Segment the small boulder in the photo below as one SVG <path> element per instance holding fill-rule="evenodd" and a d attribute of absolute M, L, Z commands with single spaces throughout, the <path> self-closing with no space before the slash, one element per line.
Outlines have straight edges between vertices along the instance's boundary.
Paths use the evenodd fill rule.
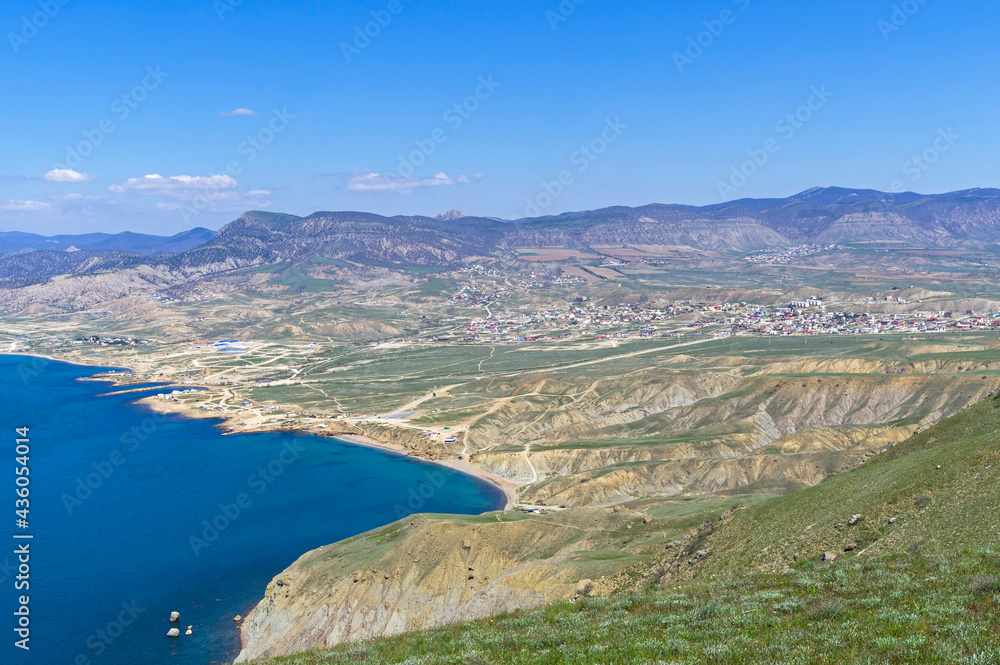
<path fill-rule="evenodd" d="M 167 636 L 171 638 L 175 638 L 180 636 L 180 632 L 178 628 L 172 628 L 168 631 Z"/>
<path fill-rule="evenodd" d="M 193 634 L 193 626 L 188 626 L 186 630 L 185 635 L 189 636 Z"/>
<path fill-rule="evenodd" d="M 645 516 L 643 519 L 643 524 L 647 524 L 651 523 L 653 519 L 652 516 Z"/>
<path fill-rule="evenodd" d="M 854 514 L 850 519 L 848 523 L 849 526 L 855 526 L 860 520 L 862 516 L 862 515 L 858 514 Z"/>
<path fill-rule="evenodd" d="M 698 562 L 702 561 L 708 557 L 709 553 L 707 550 L 698 550 L 695 557 L 695 562 Z"/>
<path fill-rule="evenodd" d="M 889 519 L 889 524 L 894 524 L 897 522 L 897 518 L 894 517 Z"/>
<path fill-rule="evenodd" d="M 173 623 L 177 623 L 179 620 L 180 616 L 179 612 L 175 611 L 174 611 L 170 613 L 170 622 Z"/>
<path fill-rule="evenodd" d="M 858 545 L 857 542 L 852 541 L 845 546 L 844 551 L 846 552 L 850 552 L 856 550 Z"/>
<path fill-rule="evenodd" d="M 242 621 L 242 616 L 240 615 L 236 615 L 233 619 L 234 622 L 238 622 Z"/>
<path fill-rule="evenodd" d="M 578 584 L 576 588 L 576 596 L 587 596 L 591 591 L 593 587 L 593 581 L 589 579 L 582 579 Z"/>
<path fill-rule="evenodd" d="M 472 546 L 472 544 L 469 540 L 465 540 L 464 542 L 463 540 L 462 548 L 466 550 L 470 550 Z"/>
<path fill-rule="evenodd" d="M 823 554 L 822 560 L 825 562 L 831 562 L 837 559 L 837 555 L 831 552 L 827 552 Z"/>

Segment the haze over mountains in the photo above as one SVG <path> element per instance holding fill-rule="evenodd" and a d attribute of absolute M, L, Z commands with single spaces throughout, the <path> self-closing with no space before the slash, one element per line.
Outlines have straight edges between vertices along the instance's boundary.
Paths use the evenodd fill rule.
<path fill-rule="evenodd" d="M 282 262 L 298 263 L 324 259 L 377 267 L 445 267 L 484 257 L 513 256 L 516 248 L 546 247 L 669 246 L 721 253 L 736 253 L 808 243 L 847 244 L 886 248 L 911 247 L 959 249 L 1000 246 L 1000 189 L 974 189 L 938 195 L 832 188 L 814 188 L 785 199 L 747 199 L 703 207 L 655 204 L 635 208 L 619 207 L 510 221 L 464 216 L 454 211 L 434 218 L 418 216 L 385 217 L 364 212 L 318 212 L 306 217 L 266 212 L 247 212 L 215 233 L 199 228 L 168 238 L 128 233 L 47 238 L 19 233 L 0 234 L 0 283 L 10 288 L 43 281 L 55 275 L 91 274 L 147 266 L 175 275 L 205 275 Z M 80 250 L 66 253 L 70 244 Z"/>
<path fill-rule="evenodd" d="M 22 250 L 32 250 L 71 251 L 73 247 L 78 250 L 131 252 L 144 255 L 181 253 L 202 245 L 212 239 L 217 234 L 209 229 L 199 227 L 168 237 L 129 232 L 115 234 L 99 233 L 47 236 L 16 231 L 8 232 L 0 232 L 0 253 Z"/>

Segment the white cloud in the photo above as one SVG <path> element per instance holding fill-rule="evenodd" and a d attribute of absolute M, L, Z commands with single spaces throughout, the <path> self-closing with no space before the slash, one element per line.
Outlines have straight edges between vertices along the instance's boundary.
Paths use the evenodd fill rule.
<path fill-rule="evenodd" d="M 258 113 L 250 109 L 241 107 L 227 112 L 220 112 L 220 116 L 226 117 L 239 116 L 258 116 Z"/>
<path fill-rule="evenodd" d="M 105 197 L 86 195 L 79 193 L 69 193 L 65 194 L 53 193 L 47 195 L 48 199 L 56 201 L 95 201 L 104 200 Z"/>
<path fill-rule="evenodd" d="M 47 203 L 30 200 L 12 200 L 5 202 L 0 202 L 0 211 L 15 212 L 46 212 L 52 209 L 51 205 Z"/>
<path fill-rule="evenodd" d="M 43 179 L 53 182 L 71 182 L 75 183 L 91 181 L 96 179 L 96 177 L 85 173 L 81 173 L 70 169 L 53 169 L 43 175 Z"/>
<path fill-rule="evenodd" d="M 237 186 L 237 181 L 229 175 L 197 176 L 179 175 L 166 178 L 157 174 L 152 174 L 137 178 L 130 178 L 126 182 L 108 187 L 108 191 L 115 193 L 128 193 L 146 196 L 157 196 L 183 200 L 189 199 L 196 195 L 206 196 L 210 198 L 225 194 L 227 190 L 234 190 Z"/>
<path fill-rule="evenodd" d="M 395 191 L 401 193 L 410 193 L 419 188 L 429 187 L 450 186 L 469 183 L 471 179 L 467 176 L 461 175 L 456 178 L 452 178 L 443 173 L 439 173 L 431 178 L 424 178 L 404 177 L 392 174 L 383 174 L 372 172 L 357 172 L 348 178 L 347 188 L 354 191 Z"/>
<path fill-rule="evenodd" d="M 121 184 L 113 185 L 107 188 L 112 193 L 136 195 L 161 199 L 155 203 L 156 209 L 168 211 L 188 210 L 193 207 L 197 210 L 226 211 L 243 211 L 254 208 L 262 208 L 271 205 L 269 198 L 273 192 L 266 189 L 258 189 L 247 191 L 239 191 L 237 180 L 228 175 L 196 176 L 181 175 L 166 177 L 156 174 L 152 174 L 137 178 L 131 178 Z"/>
<path fill-rule="evenodd" d="M 205 190 L 197 193 L 188 200 L 176 201 L 161 201 L 156 204 L 157 210 L 176 211 L 186 209 L 195 204 L 202 210 L 219 211 L 244 211 L 248 209 L 266 207 L 271 203 L 268 198 L 272 193 L 268 190 L 255 190 L 244 192 L 233 190 L 220 191 L 216 190 Z"/>

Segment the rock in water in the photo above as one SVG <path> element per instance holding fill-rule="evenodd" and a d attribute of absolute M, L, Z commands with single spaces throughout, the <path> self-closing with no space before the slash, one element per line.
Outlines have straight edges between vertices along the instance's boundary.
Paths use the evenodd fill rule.
<path fill-rule="evenodd" d="M 242 616 L 240 615 L 236 615 L 233 619 L 234 622 L 239 622 L 242 620 Z"/>
<path fill-rule="evenodd" d="M 167 636 L 171 638 L 174 638 L 179 637 L 180 633 L 179 629 L 175 628 L 171 628 L 168 632 Z"/>
<path fill-rule="evenodd" d="M 193 626 L 188 626 L 186 631 L 185 634 L 189 636 L 192 635 L 193 631 Z"/>
<path fill-rule="evenodd" d="M 179 612 L 175 611 L 174 611 L 170 613 L 170 621 L 171 623 L 175 623 L 179 621 L 180 616 Z"/>

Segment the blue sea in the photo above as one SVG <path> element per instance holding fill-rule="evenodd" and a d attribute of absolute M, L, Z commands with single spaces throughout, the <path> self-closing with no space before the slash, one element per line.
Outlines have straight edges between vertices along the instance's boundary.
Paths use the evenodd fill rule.
<path fill-rule="evenodd" d="M 107 382 L 76 380 L 106 370 L 18 356 L 0 356 L 0 571 L 0 662 L 42 665 L 204 665 L 231 662 L 240 649 L 234 615 L 245 615 L 262 596 L 267 582 L 307 551 L 391 522 L 404 513 L 433 512 L 476 514 L 503 507 L 501 490 L 479 479 L 387 452 L 309 435 L 281 433 L 223 435 L 214 421 L 157 415 L 133 402 L 165 389 L 155 385 L 140 393 L 103 395 L 115 389 Z M 30 500 L 27 530 L 16 526 L 17 432 L 19 427 L 29 427 Z M 29 595 L 30 651 L 16 647 L 20 595 Z M 17 546 L 29 542 L 30 572 L 19 576 Z M 181 638 L 167 638 L 170 611 L 180 611 Z M 193 636 L 182 636 L 188 624 L 194 627 Z M 29 583 L 30 589 L 16 590 L 17 583 Z M 34 536 L 31 540 L 14 538 L 15 534 Z"/>

